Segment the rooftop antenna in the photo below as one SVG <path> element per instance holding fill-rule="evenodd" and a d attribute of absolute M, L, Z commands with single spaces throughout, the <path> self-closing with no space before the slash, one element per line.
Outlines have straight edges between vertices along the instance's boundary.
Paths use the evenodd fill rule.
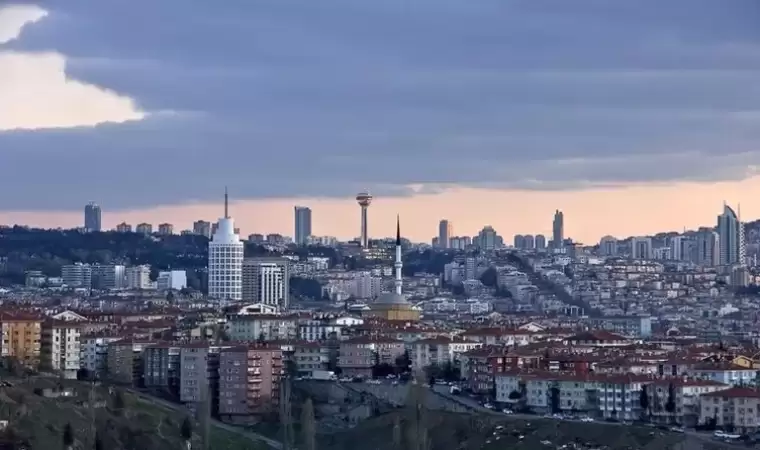
<path fill-rule="evenodd" d="M 227 186 L 225 186 L 224 203 L 224 218 L 227 219 L 229 218 L 228 209 L 228 191 Z"/>

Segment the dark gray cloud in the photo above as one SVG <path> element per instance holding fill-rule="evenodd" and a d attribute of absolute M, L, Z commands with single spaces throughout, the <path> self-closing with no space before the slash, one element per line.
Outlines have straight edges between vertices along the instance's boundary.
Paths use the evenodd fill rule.
<path fill-rule="evenodd" d="M 423 193 L 458 185 L 532 189 L 578 189 L 644 182 L 739 179 L 752 175 L 760 160 L 757 143 L 760 139 L 760 3 L 754 0 L 638 0 L 634 2 L 542 0 L 386 0 L 379 2 L 348 0 L 235 0 L 192 2 L 185 0 L 50 0 L 42 5 L 51 14 L 5 48 L 26 52 L 55 51 L 67 56 L 69 76 L 128 95 L 153 116 L 141 122 L 73 129 L 0 133 L 0 168 L 0 190 L 0 208 L 76 208 L 93 198 L 112 209 L 215 199 L 225 183 L 239 197 L 345 196 L 369 187 L 376 195 L 413 195 L 410 184 L 424 184 Z"/>

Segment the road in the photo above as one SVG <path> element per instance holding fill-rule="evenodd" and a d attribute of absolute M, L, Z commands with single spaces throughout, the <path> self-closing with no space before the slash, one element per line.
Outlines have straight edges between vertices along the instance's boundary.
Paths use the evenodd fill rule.
<path fill-rule="evenodd" d="M 216 427 L 243 437 L 253 442 L 264 443 L 269 447 L 276 450 L 281 450 L 283 447 L 282 443 L 257 433 L 253 432 L 212 419 L 211 424 Z M 168 409 L 176 411 L 187 412 L 183 406 L 134 390 L 129 389 L 129 392 L 139 397 L 139 399 L 148 403 Z"/>

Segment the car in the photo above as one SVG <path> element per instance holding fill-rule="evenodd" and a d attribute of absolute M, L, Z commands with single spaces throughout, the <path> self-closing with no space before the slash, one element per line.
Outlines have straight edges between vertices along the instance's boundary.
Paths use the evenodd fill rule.
<path fill-rule="evenodd" d="M 502 410 L 502 413 L 509 415 L 513 414 L 515 413 L 511 410 L 506 408 Z"/>
<path fill-rule="evenodd" d="M 580 421 L 585 422 L 594 422 L 594 419 L 590 417 L 582 417 L 580 420 Z"/>
<path fill-rule="evenodd" d="M 681 427 L 673 426 L 672 428 L 671 426 L 669 430 L 672 432 L 683 433 L 685 432 L 685 429 Z"/>
<path fill-rule="evenodd" d="M 495 408 L 493 404 L 489 403 L 485 403 L 484 405 L 483 403 L 483 407 L 487 409 L 493 409 Z"/>

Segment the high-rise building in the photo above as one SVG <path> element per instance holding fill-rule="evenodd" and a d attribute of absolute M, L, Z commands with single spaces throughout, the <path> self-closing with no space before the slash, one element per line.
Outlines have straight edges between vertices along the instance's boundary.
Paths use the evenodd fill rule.
<path fill-rule="evenodd" d="M 186 271 L 182 270 L 171 270 L 169 271 L 163 271 L 159 272 L 156 285 L 159 291 L 175 290 L 179 291 L 187 287 L 187 280 Z"/>
<path fill-rule="evenodd" d="M 140 234 L 144 234 L 147 235 L 152 234 L 152 225 L 148 223 L 141 223 L 136 226 L 136 232 Z"/>
<path fill-rule="evenodd" d="M 101 208 L 97 203 L 91 202 L 85 206 L 84 213 L 84 225 L 85 231 L 90 232 L 98 232 L 102 230 L 101 215 Z"/>
<path fill-rule="evenodd" d="M 274 306 L 285 309 L 289 306 L 289 259 L 277 257 L 259 257 L 257 258 L 247 258 L 243 260 L 242 273 L 242 300 Z"/>
<path fill-rule="evenodd" d="M 536 250 L 541 251 L 545 250 L 546 248 L 546 238 L 543 234 L 539 234 L 535 236 L 535 246 Z"/>
<path fill-rule="evenodd" d="M 533 250 L 535 247 L 535 239 L 533 235 L 525 235 L 523 236 L 524 248 L 528 250 Z"/>
<path fill-rule="evenodd" d="M 193 223 L 193 233 L 197 235 L 201 235 L 207 237 L 207 238 L 211 236 L 211 227 L 212 227 L 211 223 L 207 221 L 200 220 Z"/>
<path fill-rule="evenodd" d="M 564 216 L 562 211 L 556 209 L 553 222 L 553 232 L 552 247 L 555 249 L 561 249 L 564 245 Z"/>
<path fill-rule="evenodd" d="M 724 265 L 745 264 L 745 258 L 744 227 L 739 217 L 732 208 L 724 203 L 724 210 L 722 214 L 718 216 L 716 230 L 719 236 L 719 264 Z"/>
<path fill-rule="evenodd" d="M 600 241 L 599 247 L 599 251 L 601 255 L 606 256 L 616 256 L 618 252 L 617 248 L 618 244 L 617 239 L 612 236 L 604 236 Z"/>
<path fill-rule="evenodd" d="M 301 206 L 295 206 L 294 210 L 295 214 L 295 243 L 300 246 L 306 245 L 308 243 L 308 239 L 312 234 L 312 212 L 310 208 Z"/>
<path fill-rule="evenodd" d="M 141 290 L 150 289 L 152 286 L 150 279 L 150 273 L 151 269 L 149 265 L 139 265 L 137 266 L 129 267 L 125 269 L 126 279 L 126 287 L 129 289 L 137 289 Z"/>
<path fill-rule="evenodd" d="M 62 279 L 64 285 L 71 288 L 81 288 L 90 289 L 92 286 L 92 268 L 89 264 L 75 263 L 70 265 L 65 265 L 61 267 Z"/>
<path fill-rule="evenodd" d="M 499 247 L 499 237 L 493 227 L 487 224 L 480 232 L 477 239 L 478 243 L 478 247 L 483 250 L 494 250 Z"/>
<path fill-rule="evenodd" d="M 158 230 L 158 234 L 161 235 L 172 235 L 173 233 L 173 225 L 169 223 L 161 223 L 163 224 L 159 224 Z"/>
<path fill-rule="evenodd" d="M 654 256 L 653 252 L 652 239 L 651 237 L 632 237 L 631 240 L 631 257 L 634 259 L 640 259 L 651 260 Z"/>
<path fill-rule="evenodd" d="M 132 227 L 131 225 L 126 223 L 127 222 L 122 222 L 116 226 L 116 231 L 120 233 L 131 233 L 132 231 Z"/>
<path fill-rule="evenodd" d="M 438 246 L 443 249 L 450 248 L 450 242 L 452 235 L 452 226 L 449 221 L 444 219 L 440 221 L 439 226 L 438 242 Z"/>
<path fill-rule="evenodd" d="M 370 205 L 373 198 L 370 194 L 366 192 L 361 193 L 357 194 L 356 199 L 361 208 L 361 220 L 360 239 L 360 243 L 363 248 L 368 248 L 368 208 Z"/>
<path fill-rule="evenodd" d="M 670 259 L 679 261 L 684 260 L 684 252 L 686 241 L 683 236 L 678 235 L 672 237 L 668 240 L 669 246 L 671 250 L 670 255 Z"/>
<path fill-rule="evenodd" d="M 208 296 L 221 302 L 230 301 L 238 301 L 242 299 L 242 270 L 244 254 L 244 244 L 240 239 L 239 235 L 235 233 L 234 220 L 229 216 L 228 205 L 228 195 L 225 188 L 224 217 L 219 219 L 215 232 L 209 244 Z"/>
<path fill-rule="evenodd" d="M 694 260 L 698 265 L 712 267 L 720 264 L 720 238 L 718 233 L 709 229 L 702 229 L 696 234 L 695 256 Z"/>

